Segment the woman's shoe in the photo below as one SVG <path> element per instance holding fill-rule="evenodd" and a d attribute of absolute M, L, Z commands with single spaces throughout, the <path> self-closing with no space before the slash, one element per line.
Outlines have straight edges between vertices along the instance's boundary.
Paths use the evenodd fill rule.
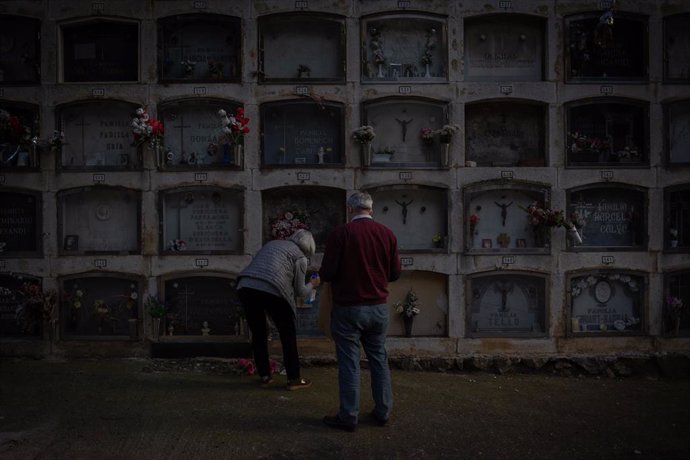
<path fill-rule="evenodd" d="M 286 388 L 288 391 L 292 391 L 310 387 L 312 383 L 311 381 L 307 379 L 302 378 L 298 380 L 289 380 L 287 383 Z"/>
<path fill-rule="evenodd" d="M 272 383 L 273 381 L 273 379 L 269 376 L 262 376 L 260 380 L 260 384 L 262 387 L 266 387 Z"/>

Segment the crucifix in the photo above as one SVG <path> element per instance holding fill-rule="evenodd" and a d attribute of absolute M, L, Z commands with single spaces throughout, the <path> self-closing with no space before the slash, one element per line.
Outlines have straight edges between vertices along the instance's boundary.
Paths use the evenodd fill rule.
<path fill-rule="evenodd" d="M 179 128 L 180 144 L 180 154 L 184 154 L 184 128 L 189 128 L 192 126 L 190 125 L 184 125 L 183 118 L 185 118 L 181 115 L 180 114 L 179 119 L 180 124 L 175 126 L 171 126 L 174 128 Z"/>
<path fill-rule="evenodd" d="M 92 124 L 90 123 L 86 123 L 83 116 L 81 118 L 81 122 L 79 123 L 75 123 L 75 127 L 76 126 L 81 128 L 81 133 L 82 161 L 82 165 L 86 165 L 86 156 L 85 158 L 87 147 L 86 149 L 85 136 L 85 127 L 89 126 Z"/>
<path fill-rule="evenodd" d="M 410 202 L 401 202 L 397 200 L 394 201 L 402 207 L 403 224 L 406 224 L 406 222 L 408 211 L 408 205 L 409 205 L 414 201 L 412 200 L 408 201 Z"/>
<path fill-rule="evenodd" d="M 177 292 L 177 297 L 184 297 L 185 319 L 185 333 L 189 333 L 188 324 L 188 301 L 189 297 L 195 294 L 195 292 L 190 290 L 186 284 L 185 284 L 183 292 L 182 290 Z"/>
<path fill-rule="evenodd" d="M 494 202 L 497 206 L 501 208 L 502 227 L 503 226 L 505 226 L 507 214 L 507 208 L 511 205 L 513 204 L 512 200 L 510 203 L 502 203 Z"/>
<path fill-rule="evenodd" d="M 407 125 L 413 121 L 413 119 L 405 120 L 401 120 L 396 118 L 396 121 L 401 125 L 402 133 L 402 142 L 404 143 L 406 139 L 407 129 Z"/>
<path fill-rule="evenodd" d="M 513 292 L 514 287 L 513 283 L 501 281 L 494 284 L 494 291 L 501 293 L 501 307 L 499 311 L 503 312 L 508 311 L 506 306 L 507 302 L 507 295 Z"/>

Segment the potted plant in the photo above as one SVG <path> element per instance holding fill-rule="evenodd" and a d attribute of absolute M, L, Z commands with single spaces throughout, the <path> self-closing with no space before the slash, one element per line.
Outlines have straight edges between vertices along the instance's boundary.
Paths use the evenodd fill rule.
<path fill-rule="evenodd" d="M 166 312 L 166 307 L 156 296 L 148 295 L 145 301 L 144 306 L 145 309 L 152 318 L 153 333 L 153 337 L 156 342 L 159 338 L 160 332 L 160 326 L 161 320 L 164 316 Z"/>
<path fill-rule="evenodd" d="M 396 312 L 400 315 L 403 320 L 405 329 L 405 337 L 411 337 L 413 321 L 415 316 L 421 312 L 421 305 L 415 292 L 411 288 L 407 293 L 404 301 L 396 302 L 393 306 Z"/>

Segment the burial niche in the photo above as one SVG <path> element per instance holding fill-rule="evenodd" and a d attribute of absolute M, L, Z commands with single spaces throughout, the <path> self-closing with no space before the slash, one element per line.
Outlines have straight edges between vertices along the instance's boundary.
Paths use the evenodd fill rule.
<path fill-rule="evenodd" d="M 568 279 L 571 302 L 569 331 L 574 335 L 585 334 L 606 334 L 615 335 L 635 333 L 639 335 L 644 329 L 644 302 L 646 278 L 640 275 L 626 272 L 610 271 L 603 271 L 572 275 Z"/>
<path fill-rule="evenodd" d="M 664 225 L 664 246 L 667 251 L 680 252 L 690 252 L 690 184 L 686 184 L 680 186 L 670 187 L 665 190 L 664 197 L 664 210 L 665 214 Z"/>
<path fill-rule="evenodd" d="M 448 289 L 448 277 L 444 274 L 418 270 L 410 271 L 404 270 L 397 282 L 389 284 L 389 303 L 391 307 L 389 311 L 389 323 L 388 336 L 425 337 L 444 337 L 448 335 L 448 312 L 449 308 Z"/>
<path fill-rule="evenodd" d="M 72 189 L 63 191 L 57 193 L 58 213 L 59 248 L 61 255 L 110 254 L 136 254 L 140 252 L 140 228 L 141 192 L 117 187 L 107 187 L 95 186 Z"/>
<path fill-rule="evenodd" d="M 41 36 L 40 32 L 41 24 L 39 20 L 27 17 L 8 15 L 0 15 L 0 64 L 0 84 L 40 84 L 40 62 Z"/>
<path fill-rule="evenodd" d="M 567 190 L 568 208 L 567 214 L 580 233 L 583 243 L 576 249 L 589 250 L 640 250 L 646 248 L 646 230 L 647 226 L 646 193 L 643 189 L 623 185 L 612 184 L 605 186 L 589 186 Z"/>
<path fill-rule="evenodd" d="M 318 251 L 322 251 L 325 247 L 326 240 L 331 231 L 338 225 L 345 222 L 345 191 L 337 189 L 322 187 L 303 187 L 283 187 L 262 191 L 263 213 L 263 241 L 265 242 L 275 239 L 285 239 L 299 229 L 305 229 L 310 231 L 314 237 Z"/>
<path fill-rule="evenodd" d="M 61 280 L 61 311 L 60 316 L 63 336 L 69 339 L 76 339 L 94 336 L 105 336 L 113 338 L 128 339 L 138 336 L 142 293 L 141 288 L 141 281 L 133 275 L 95 273 L 71 277 L 67 277 Z"/>
<path fill-rule="evenodd" d="M 297 82 L 344 82 L 346 65 L 345 17 L 325 14 L 275 14 L 258 18 L 259 36 L 259 81 L 266 83 Z"/>
<path fill-rule="evenodd" d="M 165 318 L 165 324 L 161 326 L 167 336 L 174 336 L 178 335 L 187 336 L 213 336 L 220 335 L 247 338 L 248 334 L 243 311 L 235 290 L 236 280 L 228 276 L 219 274 L 193 275 L 169 278 L 164 281 L 164 295 L 167 312 Z"/>
<path fill-rule="evenodd" d="M 685 13 L 666 17 L 663 22 L 664 66 L 664 80 L 671 83 L 686 83 L 690 82 L 690 14 Z"/>
<path fill-rule="evenodd" d="M 545 166 L 545 107 L 541 104 L 511 101 L 495 101 L 469 104 L 466 107 L 466 156 L 468 160 L 473 161 L 479 166 Z"/>
<path fill-rule="evenodd" d="M 137 106 L 121 101 L 92 101 L 59 107 L 57 116 L 59 128 L 64 134 L 64 141 L 59 150 L 59 168 L 65 170 L 123 170 L 140 169 L 142 165 L 141 157 L 134 142 L 131 123 Z"/>
<path fill-rule="evenodd" d="M 467 284 L 468 309 L 467 322 L 467 337 L 542 337 L 546 335 L 548 328 L 546 321 L 546 276 L 540 274 L 518 273 L 483 273 L 469 276 Z"/>
<path fill-rule="evenodd" d="M 670 103 L 664 104 L 666 127 L 666 151 L 668 166 L 690 165 L 690 99 L 683 100 Z"/>
<path fill-rule="evenodd" d="M 362 83 L 389 83 L 425 81 L 444 82 L 448 79 L 446 26 L 444 22 L 437 17 L 420 14 L 391 14 L 363 19 L 361 25 L 361 35 Z"/>
<path fill-rule="evenodd" d="M 402 251 L 437 252 L 447 250 L 448 223 L 447 219 L 448 205 L 448 192 L 443 189 L 422 186 L 408 185 L 398 185 L 369 190 L 374 202 L 374 213 L 376 220 L 391 228 L 397 237 L 399 246 Z"/>
<path fill-rule="evenodd" d="M 344 161 L 343 155 L 344 143 L 344 108 L 342 104 L 322 101 L 285 101 L 262 104 L 261 108 L 262 150 L 262 166 L 301 167 L 342 166 Z"/>
<path fill-rule="evenodd" d="M 209 14 L 186 14 L 158 19 L 159 45 L 158 63 L 161 82 L 240 82 L 242 73 L 241 62 L 242 43 L 241 38 L 241 18 Z"/>
<path fill-rule="evenodd" d="M 39 157 L 37 153 L 37 143 L 33 140 L 39 131 L 38 120 L 38 107 L 32 104 L 27 104 L 4 101 L 0 101 L 0 171 L 26 171 L 38 169 L 39 163 Z"/>
<path fill-rule="evenodd" d="M 161 192 L 163 231 L 161 241 L 163 253 L 240 253 L 243 246 L 243 222 L 242 191 L 210 187 L 190 187 Z"/>
<path fill-rule="evenodd" d="M 62 44 L 62 73 L 64 82 L 92 82 L 107 81 L 120 82 L 129 81 L 134 82 L 138 80 L 139 68 L 139 27 L 136 22 L 130 21 L 97 19 L 93 20 L 61 24 L 60 29 Z"/>
<path fill-rule="evenodd" d="M 0 337 L 40 337 L 44 322 L 44 308 L 42 296 L 42 279 L 19 273 L 0 273 Z"/>
<path fill-rule="evenodd" d="M 645 16 L 607 10 L 569 16 L 565 18 L 566 81 L 572 83 L 586 81 L 639 81 L 648 79 L 648 24 Z"/>
<path fill-rule="evenodd" d="M 664 334 L 675 337 L 682 336 L 686 337 L 690 336 L 690 270 L 681 270 L 664 274 L 664 294 L 662 315 L 664 328 Z"/>
<path fill-rule="evenodd" d="M 36 257 L 42 255 L 42 203 L 40 192 L 32 192 L 7 189 L 0 191 L 0 252 L 3 257 Z"/>
<path fill-rule="evenodd" d="M 544 19 L 524 15 L 503 14 L 465 18 L 465 81 L 539 81 L 543 80 L 545 24 Z"/>
<path fill-rule="evenodd" d="M 604 100 L 592 100 L 576 102 L 566 106 L 567 119 L 566 147 L 567 166 L 623 167 L 648 165 L 649 138 L 648 123 L 648 107 L 646 103 L 619 99 L 613 103 L 611 97 Z"/>

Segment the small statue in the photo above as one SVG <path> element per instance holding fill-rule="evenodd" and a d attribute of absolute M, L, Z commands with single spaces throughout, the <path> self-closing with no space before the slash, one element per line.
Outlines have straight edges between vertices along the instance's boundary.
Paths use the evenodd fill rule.
<path fill-rule="evenodd" d="M 325 155 L 324 148 L 322 147 L 320 147 L 317 152 L 318 162 L 318 164 L 324 164 L 324 153 Z"/>
<path fill-rule="evenodd" d="M 207 321 L 203 321 L 202 326 L 203 326 L 201 330 L 202 334 L 202 336 L 207 336 L 209 335 L 211 330 L 208 326 L 208 322 Z"/>

